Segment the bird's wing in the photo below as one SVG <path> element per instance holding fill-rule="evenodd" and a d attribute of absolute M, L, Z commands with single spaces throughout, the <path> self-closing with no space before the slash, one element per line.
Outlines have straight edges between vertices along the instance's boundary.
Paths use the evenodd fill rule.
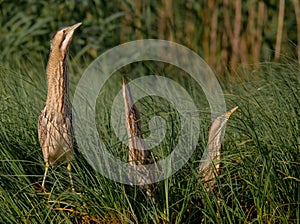
<path fill-rule="evenodd" d="M 38 124 L 38 134 L 40 145 L 42 149 L 45 162 L 46 161 L 48 161 L 49 155 L 49 149 L 46 143 L 47 137 L 47 126 L 48 122 L 46 117 L 45 115 L 45 111 L 43 110 L 40 115 L 39 117 Z"/>

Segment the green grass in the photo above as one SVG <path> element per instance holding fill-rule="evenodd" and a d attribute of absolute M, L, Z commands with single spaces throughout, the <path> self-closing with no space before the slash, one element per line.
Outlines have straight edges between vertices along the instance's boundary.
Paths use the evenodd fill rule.
<path fill-rule="evenodd" d="M 121 90 L 122 79 L 120 73 L 126 75 L 127 81 L 146 75 L 161 75 L 172 79 L 184 87 L 193 98 L 199 111 L 200 136 L 196 150 L 186 165 L 172 176 L 154 185 L 155 205 L 140 188 L 116 183 L 102 176 L 91 167 L 77 148 L 74 149 L 73 176 L 76 192 L 70 190 L 68 175 L 65 164 L 61 164 L 49 170 L 46 185 L 51 194 L 42 193 L 40 186 L 44 171 L 44 162 L 37 135 L 37 120 L 46 98 L 46 80 L 45 69 L 50 44 L 49 39 L 59 27 L 82 21 L 84 26 L 77 29 L 70 48 L 69 72 L 71 93 L 71 98 L 82 73 L 87 66 L 97 55 L 127 40 L 136 40 L 140 31 L 144 38 L 157 38 L 159 34 L 159 20 L 158 14 L 162 7 L 159 1 L 144 2 L 139 15 L 137 9 L 137 2 L 127 1 L 110 1 L 85 1 L 78 5 L 76 1 L 61 2 L 53 1 L 47 2 L 32 0 L 15 4 L 10 1 L 1 1 L 0 42 L 0 223 L 300 223 L 300 87 L 299 65 L 291 59 L 280 63 L 262 63 L 259 68 L 247 69 L 219 78 L 224 92 L 228 109 L 239 106 L 228 122 L 223 147 L 221 175 L 216 179 L 216 186 L 211 192 L 207 193 L 196 170 L 207 142 L 207 138 L 210 122 L 209 107 L 201 88 L 185 73 L 162 63 L 145 62 L 127 66 L 111 77 L 98 97 L 96 118 L 98 131 L 106 146 L 113 155 L 126 162 L 127 156 L 127 147 L 120 142 L 113 130 L 110 121 L 110 110 L 115 94 Z M 160 145 L 153 149 L 153 158 L 158 159 L 169 155 L 178 140 L 180 133 L 180 125 L 177 112 L 167 101 L 157 97 L 147 97 L 136 103 L 142 117 L 142 124 L 145 136 L 149 135 L 148 121 L 154 116 L 161 116 L 166 120 L 167 128 L 165 138 Z M 207 43 L 203 38 L 202 14 L 198 14 L 202 5 L 196 1 L 190 1 L 193 7 L 190 15 L 183 3 L 177 2 L 174 11 L 174 23 L 171 28 L 176 41 L 182 43 L 190 43 L 199 54 L 203 53 L 202 45 Z M 188 15 L 195 17 L 197 30 L 188 36 L 184 32 Z M 124 22 L 124 6 L 133 18 Z M 240 79 L 229 82 L 226 77 Z M 146 26 L 138 27 L 139 22 Z M 122 40 L 123 32 L 126 37 Z"/>
<path fill-rule="evenodd" d="M 37 69 L 25 70 L 15 67 L 0 66 L 0 223 L 173 223 L 300 223 L 300 202 L 299 198 L 300 180 L 300 139 L 299 135 L 300 116 L 299 65 L 287 61 L 283 64 L 269 63 L 262 64 L 260 68 L 241 72 L 242 81 L 230 83 L 222 82 L 228 108 L 238 105 L 239 109 L 233 114 L 228 123 L 223 148 L 222 171 L 212 192 L 207 193 L 196 170 L 206 143 L 210 120 L 208 107 L 200 88 L 193 83 L 187 76 L 182 75 L 174 68 L 163 70 L 164 66 L 149 62 L 139 64 L 134 68 L 123 69 L 129 80 L 147 74 L 158 74 L 171 77 L 186 88 L 196 102 L 199 109 L 200 135 L 197 148 L 190 160 L 184 167 L 171 177 L 154 185 L 156 205 L 138 188 L 116 183 L 104 177 L 91 168 L 76 147 L 73 165 L 73 176 L 76 192 L 70 190 L 67 171 L 64 163 L 50 170 L 46 184 L 50 194 L 43 193 L 40 188 L 44 166 L 43 159 L 37 136 L 37 118 L 44 104 L 46 91 L 45 73 L 43 66 L 31 66 Z M 97 100 L 97 122 L 99 126 L 99 132 L 106 145 L 113 154 L 126 160 L 127 147 L 119 142 L 110 125 L 110 107 L 114 96 L 121 88 L 121 77 L 116 73 L 109 81 Z M 148 97 L 137 104 L 141 111 L 145 133 L 147 135 L 147 121 L 154 115 L 163 115 L 169 127 L 165 139 L 154 151 L 155 157 L 160 158 L 169 154 L 171 148 L 180 134 L 176 112 L 168 103 L 159 99 Z M 71 92 L 73 92 L 80 76 L 73 73 L 84 69 L 74 65 L 70 70 Z"/>

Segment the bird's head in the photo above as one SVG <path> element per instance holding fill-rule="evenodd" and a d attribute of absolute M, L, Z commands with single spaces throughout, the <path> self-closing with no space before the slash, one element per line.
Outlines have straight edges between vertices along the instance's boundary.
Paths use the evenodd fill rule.
<path fill-rule="evenodd" d="M 61 58 L 65 58 L 67 54 L 68 48 L 72 39 L 73 34 L 76 28 L 77 28 L 82 24 L 80 21 L 80 23 L 73 24 L 75 25 L 65 27 L 56 32 L 51 42 L 51 53 L 55 54 L 57 57 Z"/>

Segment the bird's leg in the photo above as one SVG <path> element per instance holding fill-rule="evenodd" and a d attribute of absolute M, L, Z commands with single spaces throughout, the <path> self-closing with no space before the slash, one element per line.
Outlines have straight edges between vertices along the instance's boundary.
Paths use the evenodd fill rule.
<path fill-rule="evenodd" d="M 42 189 L 45 190 L 46 190 L 45 185 L 44 187 L 45 183 L 45 182 L 47 174 L 49 168 L 49 164 L 47 161 L 45 165 L 45 170 L 43 179 L 42 184 Z"/>
<path fill-rule="evenodd" d="M 69 174 L 70 182 L 72 190 L 73 191 L 75 191 L 72 178 L 71 171 L 71 164 L 72 163 L 68 162 L 67 169 Z"/>

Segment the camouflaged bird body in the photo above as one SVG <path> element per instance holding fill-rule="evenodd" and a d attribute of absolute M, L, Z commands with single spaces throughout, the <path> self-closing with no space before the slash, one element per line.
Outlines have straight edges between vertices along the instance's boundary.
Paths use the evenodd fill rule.
<path fill-rule="evenodd" d="M 63 161 L 70 161 L 72 157 L 73 137 L 73 131 L 71 119 L 71 116 L 67 115 L 63 115 L 60 113 L 55 112 L 47 113 L 47 108 L 45 107 L 42 111 L 39 118 L 39 123 L 38 121 L 39 126 L 38 133 L 41 147 L 43 151 L 44 161 L 49 163 L 51 165 Z"/>

